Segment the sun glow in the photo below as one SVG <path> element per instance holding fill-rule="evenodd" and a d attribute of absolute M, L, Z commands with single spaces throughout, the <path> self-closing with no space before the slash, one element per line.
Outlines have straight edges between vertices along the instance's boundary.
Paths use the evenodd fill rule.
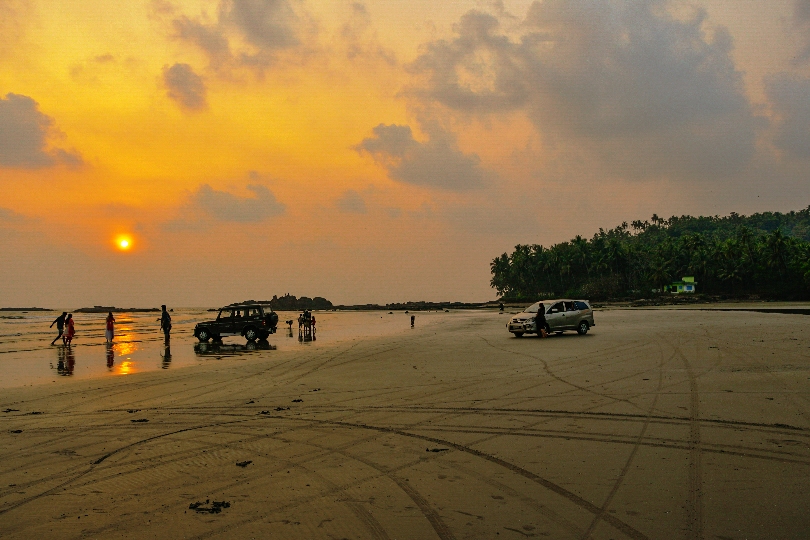
<path fill-rule="evenodd" d="M 116 247 L 120 250 L 125 251 L 129 250 L 132 246 L 132 238 L 125 236 L 120 236 L 116 238 L 115 243 Z"/>

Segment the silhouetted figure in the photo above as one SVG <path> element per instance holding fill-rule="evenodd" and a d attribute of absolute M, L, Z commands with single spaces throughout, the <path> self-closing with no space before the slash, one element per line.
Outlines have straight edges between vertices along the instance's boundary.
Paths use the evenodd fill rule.
<path fill-rule="evenodd" d="M 58 339 L 62 337 L 64 330 L 64 328 L 67 314 L 68 313 L 64 312 L 52 322 L 49 328 L 52 328 L 56 323 L 58 334 L 51 343 L 52 346 Z"/>
<path fill-rule="evenodd" d="M 545 308 L 543 304 L 540 304 L 535 320 L 536 324 L 537 332 L 537 337 L 542 338 L 548 337 L 547 333 L 546 328 L 547 323 L 545 317 Z"/>
<path fill-rule="evenodd" d="M 499 305 L 499 311 L 504 311 L 504 306 L 503 302 L 500 302 Z"/>
<path fill-rule="evenodd" d="M 410 319 L 411 321 L 411 327 L 413 328 L 415 325 L 415 315 L 411 315 Z"/>
<path fill-rule="evenodd" d="M 312 315 L 311 318 L 311 327 L 312 339 L 315 340 L 316 338 L 316 319 L 314 315 Z"/>
<path fill-rule="evenodd" d="M 66 327 L 65 331 L 63 335 L 63 344 L 70 346 L 73 338 L 75 334 L 74 322 L 72 316 L 72 314 L 68 314 L 65 323 Z"/>
<path fill-rule="evenodd" d="M 106 324 L 105 337 L 107 343 L 112 343 L 114 336 L 114 329 L 115 319 L 113 316 L 112 312 L 109 312 L 106 320 Z"/>
<path fill-rule="evenodd" d="M 172 327 L 171 321 L 171 317 L 166 309 L 166 305 L 161 305 L 162 311 L 160 322 L 160 327 L 163 332 L 166 339 L 170 338 L 169 337 L 170 331 Z"/>

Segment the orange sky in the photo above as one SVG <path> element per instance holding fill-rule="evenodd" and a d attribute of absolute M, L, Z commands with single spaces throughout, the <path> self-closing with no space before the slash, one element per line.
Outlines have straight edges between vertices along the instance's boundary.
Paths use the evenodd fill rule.
<path fill-rule="evenodd" d="M 491 299 L 489 261 L 518 243 L 552 243 L 649 215 L 799 210 L 810 204 L 810 2 L 804 0 L 759 1 L 565 0 L 489 2 L 236 0 L 111 2 L 107 0 L 0 0 L 0 305 L 75 307 L 95 304 L 200 306 L 284 294 L 323 296 L 337 303 Z M 120 234 L 132 241 L 127 251 L 116 248 Z"/>

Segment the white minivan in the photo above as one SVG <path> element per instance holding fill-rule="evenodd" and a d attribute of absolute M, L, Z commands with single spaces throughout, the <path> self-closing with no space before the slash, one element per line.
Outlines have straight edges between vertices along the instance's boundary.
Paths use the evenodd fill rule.
<path fill-rule="evenodd" d="M 531 305 L 522 312 L 512 317 L 507 324 L 507 329 L 517 337 L 521 337 L 525 334 L 539 333 L 536 319 L 541 310 L 545 317 L 545 328 L 547 333 L 553 332 L 560 334 L 567 330 L 576 330 L 580 335 L 584 335 L 595 325 L 592 308 L 587 300 L 556 299 L 558 300 L 544 300 Z"/>

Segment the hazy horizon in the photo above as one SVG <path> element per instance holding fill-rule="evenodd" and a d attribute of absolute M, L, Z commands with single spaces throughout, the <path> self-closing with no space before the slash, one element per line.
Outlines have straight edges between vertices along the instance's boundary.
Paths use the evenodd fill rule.
<path fill-rule="evenodd" d="M 486 301 L 497 297 L 489 285 L 491 259 L 521 243 L 551 244 L 654 215 L 720 215 L 805 209 L 810 199 L 810 0 L 692 0 L 543 0 L 433 2 L 396 0 L 356 2 L 297 0 L 146 0 L 113 6 L 101 0 L 0 0 L 0 307 L 216 306 L 247 298 L 268 299 L 286 293 L 326 298 L 338 305 L 416 301 Z"/>

